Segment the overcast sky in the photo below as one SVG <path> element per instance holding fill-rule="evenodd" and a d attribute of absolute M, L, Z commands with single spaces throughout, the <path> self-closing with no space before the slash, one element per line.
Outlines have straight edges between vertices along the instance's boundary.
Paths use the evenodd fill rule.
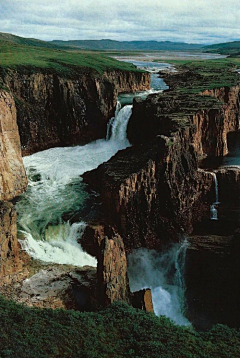
<path fill-rule="evenodd" d="M 240 40 L 240 5 L 238 0 L 120 0 L 12 0 L 0 0 L 0 32 L 6 32 L 25 37 L 31 37 L 46 40 L 59 39 L 63 40 L 78 39 L 99 39 L 108 38 L 116 40 L 135 40 L 182 41 L 192 43 L 216 43 L 236 40 Z"/>

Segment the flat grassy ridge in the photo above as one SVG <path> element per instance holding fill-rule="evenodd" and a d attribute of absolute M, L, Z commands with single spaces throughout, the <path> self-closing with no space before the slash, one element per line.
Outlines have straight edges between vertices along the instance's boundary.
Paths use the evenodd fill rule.
<path fill-rule="evenodd" d="M 2 40 L 0 40 L 0 67 L 1 73 L 12 70 L 17 70 L 29 73 L 40 72 L 52 73 L 67 77 L 73 77 L 82 73 L 98 73 L 100 74 L 108 70 L 122 70 L 143 72 L 136 69 L 134 65 L 124 62 L 119 61 L 102 54 L 92 52 L 82 51 L 75 52 L 73 51 L 65 51 L 56 49 L 25 45 L 21 45 Z"/>
<path fill-rule="evenodd" d="M 230 87 L 235 85 L 239 83 L 240 79 L 240 75 L 237 73 L 236 69 L 240 68 L 240 58 L 223 58 L 225 59 L 203 60 L 175 60 L 157 61 L 160 62 L 167 62 L 175 66 L 179 73 L 165 77 L 167 78 L 167 82 L 170 81 L 170 87 L 172 87 L 179 92 L 190 93 L 199 93 L 205 91 L 203 90 L 218 88 L 227 86 Z"/>
<path fill-rule="evenodd" d="M 221 325 L 217 325 L 208 332 L 198 333 L 191 328 L 187 328 L 176 326 L 168 319 L 164 317 L 157 317 L 150 313 L 134 309 L 123 303 L 116 303 L 104 310 L 97 313 L 84 313 L 73 311 L 28 308 L 0 298 L 0 358 L 54 358 L 119 358 L 123 357 L 134 358 L 176 358 L 219 358 L 240 357 L 240 331 Z"/>

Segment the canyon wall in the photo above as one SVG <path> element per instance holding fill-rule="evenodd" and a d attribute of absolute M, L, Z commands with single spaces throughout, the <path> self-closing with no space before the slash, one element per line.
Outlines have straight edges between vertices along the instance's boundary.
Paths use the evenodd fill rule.
<path fill-rule="evenodd" d="M 1 283 L 6 280 L 10 280 L 10 275 L 18 271 L 22 264 L 19 253 L 20 249 L 17 237 L 17 228 L 16 224 L 17 216 L 14 205 L 7 201 L 11 200 L 26 190 L 27 181 L 21 155 L 21 147 L 16 118 L 16 111 L 14 99 L 7 91 L 0 91 L 0 155 L 1 159 L 0 164 L 0 273 Z"/>
<path fill-rule="evenodd" d="M 128 136 L 133 146 L 116 154 L 110 161 L 101 165 L 95 170 L 85 174 L 83 179 L 101 194 L 103 215 L 106 224 L 115 227 L 122 237 L 127 252 L 140 246 L 160 250 L 171 241 L 181 240 L 183 236 L 190 235 L 185 264 L 187 317 L 198 329 L 208 329 L 213 324 L 219 322 L 239 327 L 239 316 L 237 312 L 240 295 L 239 289 L 240 219 L 239 205 L 240 199 L 240 179 L 239 168 L 232 167 L 215 170 L 217 176 L 220 202 L 217 207 L 219 220 L 210 220 L 210 205 L 216 201 L 214 177 L 212 173 L 199 168 L 199 160 L 208 156 L 222 156 L 228 153 L 227 138 L 228 133 L 239 129 L 239 86 L 203 92 L 201 96 L 170 92 L 148 96 L 147 100 L 135 99 L 133 107 L 133 113 L 129 121 Z M 91 234 L 88 238 L 88 246 L 91 241 Z"/>
<path fill-rule="evenodd" d="M 96 74 L 84 73 L 74 78 L 67 79 L 58 75 L 43 73 L 29 73 L 13 71 L 4 76 L 3 81 L 12 93 L 14 97 L 17 109 L 17 119 L 20 135 L 23 155 L 27 155 L 48 148 L 58 146 L 66 146 L 76 144 L 83 144 L 104 137 L 106 133 L 107 121 L 113 116 L 117 101 L 118 94 L 122 92 L 133 92 L 139 90 L 145 90 L 150 88 L 150 74 L 134 71 L 133 72 L 113 70 L 102 74 Z"/>
<path fill-rule="evenodd" d="M 99 74 L 94 74 L 86 71 L 76 77 L 67 79 L 63 76 L 51 74 L 44 71 L 40 73 L 34 73 L 28 68 L 19 71 L 9 70 L 3 75 L 2 82 L 7 91 L 0 91 L 0 152 L 1 156 L 0 171 L 0 217 L 1 221 L 0 230 L 0 275 L 3 283 L 9 283 L 22 268 L 22 254 L 17 238 L 17 215 L 14 206 L 8 201 L 17 197 L 26 189 L 27 181 L 21 155 L 27 155 L 51 147 L 86 143 L 106 135 L 106 128 L 109 118 L 114 115 L 118 94 L 122 92 L 133 92 L 139 90 L 147 90 L 150 86 L 150 75 L 141 71 L 126 71 L 114 70 Z M 119 279 L 126 280 L 126 261 L 124 270 L 124 259 L 125 251 L 120 237 L 111 237 L 104 236 L 103 241 L 106 247 L 102 250 L 108 253 L 98 257 L 103 269 L 98 271 L 101 289 L 101 301 L 111 302 L 117 299 L 128 300 L 127 283 L 119 284 L 113 280 L 118 279 L 117 272 L 108 278 L 109 271 L 115 266 L 115 261 L 109 258 L 109 250 L 115 252 L 121 262 Z"/>
<path fill-rule="evenodd" d="M 133 106 L 133 113 L 130 119 L 128 129 L 128 136 L 133 146 L 125 151 L 117 153 L 109 162 L 103 164 L 95 170 L 84 175 L 84 179 L 100 192 L 103 203 L 104 217 L 107 223 L 115 226 L 124 240 L 126 248 L 130 249 L 138 247 L 159 248 L 170 240 L 179 240 L 179 235 L 191 233 L 196 225 L 204 220 L 210 221 L 210 205 L 215 199 L 214 182 L 212 174 L 198 168 L 199 158 L 214 155 L 219 156 L 227 153 L 227 145 L 226 136 L 229 131 L 238 129 L 239 123 L 239 91 L 238 87 L 231 88 L 219 91 L 220 95 L 213 98 L 205 93 L 201 96 L 181 94 L 169 91 L 163 94 L 150 95 L 146 100 L 136 99 Z"/>
<path fill-rule="evenodd" d="M 203 215 L 209 216 L 209 203 L 213 201 L 213 178 L 211 174 L 201 170 L 197 170 L 197 158 L 192 145 L 188 141 L 189 130 L 180 130 L 172 139 L 162 136 L 156 138 L 150 145 L 135 146 L 119 153 L 108 162 L 101 165 L 98 169 L 84 174 L 84 180 L 101 193 L 101 197 L 103 201 L 104 217 L 107 223 L 116 226 L 119 232 L 123 236 L 126 249 L 141 247 L 159 248 L 170 240 L 180 240 L 179 233 L 191 232 L 193 222 L 201 220 Z"/>

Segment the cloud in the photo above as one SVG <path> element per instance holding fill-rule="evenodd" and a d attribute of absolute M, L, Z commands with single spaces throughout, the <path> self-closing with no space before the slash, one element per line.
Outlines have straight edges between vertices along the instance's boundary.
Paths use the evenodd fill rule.
<path fill-rule="evenodd" d="M 0 30 L 26 37 L 34 37 L 44 40 L 61 39 L 65 40 L 74 39 L 94 39 L 109 38 L 117 40 L 164 40 L 207 43 L 235 40 L 240 37 L 240 8 L 236 0 L 209 0 L 170 0 L 166 1 L 156 0 L 81 0 L 63 0 L 59 1 L 53 0 L 31 1 L 19 0 L 4 1 L 0 0 Z"/>

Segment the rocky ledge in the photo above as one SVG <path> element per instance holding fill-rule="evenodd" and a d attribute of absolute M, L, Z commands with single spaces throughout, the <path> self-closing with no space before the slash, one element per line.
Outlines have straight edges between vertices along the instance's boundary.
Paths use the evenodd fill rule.
<path fill-rule="evenodd" d="M 125 247 L 129 249 L 143 246 L 156 249 L 169 240 L 178 240 L 179 234 L 192 232 L 196 224 L 210 218 L 209 209 L 215 195 L 213 174 L 198 168 L 199 159 L 208 156 L 221 156 L 227 154 L 227 132 L 239 129 L 239 85 L 230 88 L 226 87 L 215 90 L 196 93 L 179 92 L 174 88 L 161 94 L 150 95 L 146 100 L 136 99 L 133 105 L 133 112 L 129 121 L 128 136 L 133 146 L 124 151 L 120 152 L 107 163 L 105 163 L 95 170 L 84 175 L 84 180 L 101 193 L 104 216 L 106 223 L 116 227 L 124 241 Z M 179 82 L 179 75 L 171 74 L 173 84 L 175 75 Z"/>
<path fill-rule="evenodd" d="M 27 155 L 45 149 L 57 146 L 67 146 L 77 144 L 84 144 L 105 136 L 107 124 L 108 120 L 113 116 L 117 101 L 118 94 L 122 92 L 132 92 L 142 90 L 146 90 L 150 88 L 150 74 L 137 71 L 126 71 L 114 70 L 106 72 L 102 74 L 84 73 L 73 78 L 66 78 L 59 75 L 47 73 L 34 73 L 28 72 L 26 68 L 25 71 L 13 71 L 7 72 L 2 80 L 3 84 L 7 87 L 14 97 L 17 109 L 17 120 L 21 141 L 23 155 Z"/>

